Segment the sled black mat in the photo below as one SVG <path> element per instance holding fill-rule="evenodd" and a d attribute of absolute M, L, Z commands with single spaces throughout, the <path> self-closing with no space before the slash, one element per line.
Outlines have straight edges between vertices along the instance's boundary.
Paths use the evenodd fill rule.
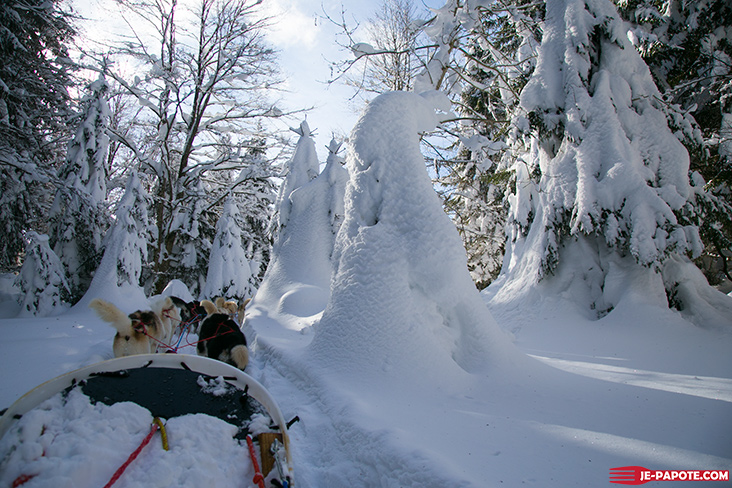
<path fill-rule="evenodd" d="M 235 437 L 241 439 L 245 438 L 248 433 L 247 426 L 253 414 L 261 413 L 268 416 L 264 407 L 244 391 L 220 379 L 197 372 L 183 369 L 155 368 L 135 368 L 113 372 L 108 372 L 92 375 L 66 390 L 77 387 L 94 402 L 101 402 L 108 405 L 127 401 L 135 403 L 149 410 L 153 416 L 167 419 L 193 413 L 207 414 L 239 427 L 239 431 Z"/>

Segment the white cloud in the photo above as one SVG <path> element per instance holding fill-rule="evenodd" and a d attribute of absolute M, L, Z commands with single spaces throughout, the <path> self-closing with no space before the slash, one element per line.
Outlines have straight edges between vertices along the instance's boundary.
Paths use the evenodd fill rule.
<path fill-rule="evenodd" d="M 316 12 L 304 11 L 298 2 L 285 2 L 281 0 L 269 0 L 262 3 L 264 14 L 272 19 L 272 25 L 267 31 L 267 38 L 278 48 L 290 48 L 296 46 L 310 50 L 315 48 L 320 34 L 320 20 Z"/>

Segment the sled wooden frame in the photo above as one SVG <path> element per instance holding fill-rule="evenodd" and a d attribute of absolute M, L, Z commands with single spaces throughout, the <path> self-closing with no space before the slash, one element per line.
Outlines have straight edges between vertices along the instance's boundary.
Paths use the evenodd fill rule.
<path fill-rule="evenodd" d="M 139 368 L 161 368 L 187 370 L 213 377 L 224 377 L 226 382 L 247 393 L 264 407 L 274 423 L 278 426 L 285 449 L 288 473 L 286 475 L 294 480 L 289 437 L 287 430 L 287 424 L 278 406 L 267 390 L 256 380 L 242 371 L 225 363 L 205 357 L 181 354 L 142 354 L 117 358 L 89 365 L 54 378 L 34 388 L 14 402 L 0 418 L 0 439 L 4 436 L 16 420 L 29 411 L 54 395 L 86 379 L 99 374 L 110 373 Z"/>

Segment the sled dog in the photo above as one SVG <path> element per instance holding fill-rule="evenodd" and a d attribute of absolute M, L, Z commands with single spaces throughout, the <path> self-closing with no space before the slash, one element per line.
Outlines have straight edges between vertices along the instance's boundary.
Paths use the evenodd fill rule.
<path fill-rule="evenodd" d="M 219 313 L 226 313 L 232 318 L 236 320 L 239 324 L 243 324 L 244 318 L 244 313 L 246 306 L 252 299 L 248 298 L 239 305 L 233 300 L 227 300 L 222 297 L 217 297 L 214 301 Z"/>
<path fill-rule="evenodd" d="M 243 371 L 248 363 L 249 355 L 246 339 L 238 325 L 228 314 L 220 312 L 218 307 L 212 302 L 204 299 L 201 303 L 208 314 L 201 325 L 197 347 L 197 354 L 231 364 Z"/>
<path fill-rule="evenodd" d="M 172 339 L 173 320 L 180 320 L 180 316 L 175 308 L 171 299 L 167 297 L 158 301 L 153 304 L 152 310 L 139 310 L 127 315 L 113 304 L 98 298 L 91 301 L 89 307 L 94 310 L 101 319 L 109 323 L 117 330 L 113 342 L 113 350 L 115 357 L 118 357 L 156 352 L 159 343 L 169 344 Z"/>
<path fill-rule="evenodd" d="M 177 309 L 181 318 L 181 326 L 188 325 L 191 332 L 198 334 L 199 332 L 201 322 L 207 313 L 201 305 L 201 301 L 194 301 L 188 302 L 172 295 L 170 298 Z"/>

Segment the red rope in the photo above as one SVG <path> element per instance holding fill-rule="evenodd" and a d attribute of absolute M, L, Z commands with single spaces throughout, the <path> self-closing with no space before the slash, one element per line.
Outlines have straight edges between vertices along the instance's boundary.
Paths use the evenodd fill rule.
<path fill-rule="evenodd" d="M 219 332 L 224 323 L 222 321 L 218 326 L 216 331 L 212 337 L 208 339 L 198 340 L 191 343 L 188 339 L 188 333 L 186 333 L 186 340 L 184 346 L 194 346 L 201 342 L 205 342 L 205 341 L 231 333 L 233 333 L 233 330 L 229 329 L 224 332 L 220 333 Z M 149 334 L 148 333 L 146 327 L 143 326 L 141 331 L 144 335 L 148 337 L 163 347 L 174 353 L 182 346 L 173 347 L 172 345 L 169 345 Z"/>
<path fill-rule="evenodd" d="M 37 474 L 30 475 L 24 474 L 22 474 L 16 478 L 13 482 L 11 486 L 13 487 L 11 488 L 17 488 L 22 485 L 34 478 Z"/>
<path fill-rule="evenodd" d="M 249 452 L 255 472 L 255 474 L 253 478 L 253 482 L 257 484 L 261 488 L 265 488 L 264 478 L 260 470 L 259 466 L 254 449 L 253 443 L 251 435 L 247 435 L 246 440 L 248 446 Z"/>
<path fill-rule="evenodd" d="M 127 460 L 114 474 L 108 483 L 103 488 L 110 488 L 121 476 L 126 469 L 135 459 L 139 455 L 142 450 L 150 441 L 155 433 L 158 429 L 158 423 L 153 423 L 150 431 L 135 451 L 131 454 Z"/>

